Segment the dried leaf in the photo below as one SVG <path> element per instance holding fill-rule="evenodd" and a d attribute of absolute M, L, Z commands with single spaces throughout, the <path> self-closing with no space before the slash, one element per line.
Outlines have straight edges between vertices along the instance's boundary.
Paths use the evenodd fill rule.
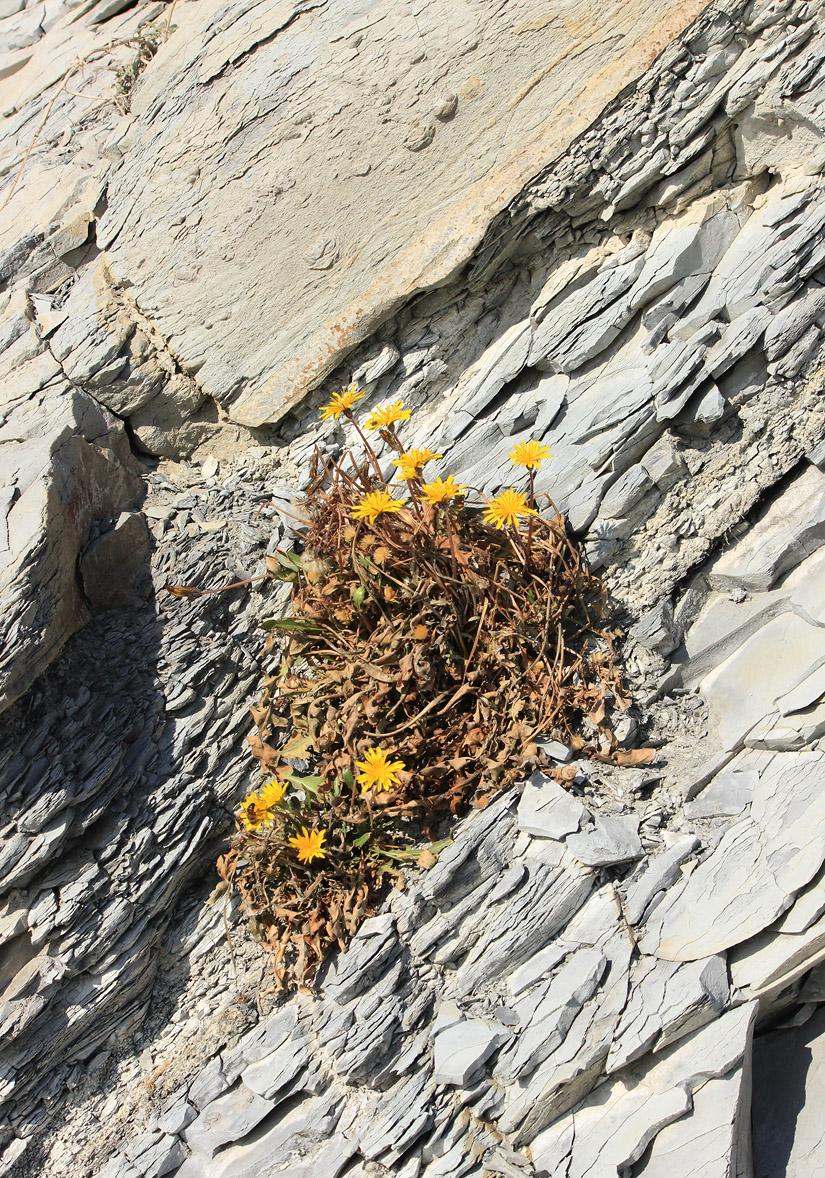
<path fill-rule="evenodd" d="M 612 758 L 615 764 L 621 766 L 639 766 L 651 764 L 656 758 L 656 750 L 651 748 L 642 748 L 644 749 L 621 750 L 617 750 L 613 753 Z"/>

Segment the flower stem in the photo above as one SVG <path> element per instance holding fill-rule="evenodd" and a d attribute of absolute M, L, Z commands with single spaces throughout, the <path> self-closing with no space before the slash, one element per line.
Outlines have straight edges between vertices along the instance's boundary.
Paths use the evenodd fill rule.
<path fill-rule="evenodd" d="M 352 411 L 347 409 L 344 414 L 354 426 L 364 445 L 366 453 L 369 457 L 374 468 L 383 487 L 387 487 L 386 483 L 376 456 L 373 449 L 358 424 Z"/>
<path fill-rule="evenodd" d="M 531 569 L 532 537 L 534 516 L 531 514 L 528 518 L 528 530 L 526 548 L 526 557 L 525 570 L 528 574 Z M 529 494 L 529 505 L 531 510 L 535 510 L 534 478 L 534 471 L 532 467 L 529 468 L 530 489 Z"/>
<path fill-rule="evenodd" d="M 449 514 L 449 504 L 445 504 L 444 513 L 446 533 L 450 549 L 451 561 L 451 572 L 453 579 L 457 579 L 457 564 L 452 527 Z"/>

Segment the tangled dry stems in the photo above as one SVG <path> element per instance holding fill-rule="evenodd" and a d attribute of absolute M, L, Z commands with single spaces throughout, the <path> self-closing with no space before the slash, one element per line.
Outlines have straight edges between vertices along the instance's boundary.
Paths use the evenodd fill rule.
<path fill-rule="evenodd" d="M 315 969 L 336 944 L 343 950 L 390 876 L 404 886 L 397 867 L 407 859 L 430 866 L 447 839 L 422 848 L 422 836 L 437 841 L 451 816 L 486 804 L 491 795 L 522 778 L 543 759 L 536 738 L 551 736 L 590 756 L 620 762 L 623 756 L 608 725 L 606 701 L 624 709 L 628 705 L 609 632 L 600 624 L 605 595 L 555 508 L 542 515 L 528 508 L 505 524 L 494 500 L 483 515 L 455 492 L 429 491 L 420 470 L 405 483 L 409 498 L 401 504 L 366 441 L 362 461 L 350 454 L 333 463 L 316 451 L 305 507 L 308 520 L 302 556 L 280 552 L 271 562 L 271 575 L 293 582 L 291 617 L 266 620 L 266 652 L 272 661 L 249 743 L 271 785 L 247 797 L 229 851 L 218 863 L 223 877 L 238 887 L 260 938 L 273 953 L 276 982 L 284 988 L 309 986 Z M 392 420 L 381 428 L 382 437 L 403 454 Z M 337 411 L 351 419 L 354 397 L 341 393 Z M 567 767 L 551 770 L 562 782 L 572 775 Z"/>

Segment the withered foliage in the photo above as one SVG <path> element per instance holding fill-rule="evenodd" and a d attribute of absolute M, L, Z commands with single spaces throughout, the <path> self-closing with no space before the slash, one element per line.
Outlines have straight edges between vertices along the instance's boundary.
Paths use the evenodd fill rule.
<path fill-rule="evenodd" d="M 555 509 L 497 530 L 458 498 L 432 507 L 424 500 L 421 477 L 406 483 L 407 504 L 370 520 L 355 520 L 353 510 L 370 492 L 387 489 L 370 448 L 366 459 L 327 462 L 317 453 L 305 509 L 308 520 L 302 557 L 283 553 L 272 559 L 271 573 L 293 583 L 291 617 L 264 622 L 271 665 L 250 743 L 264 773 L 285 784 L 284 798 L 262 819 L 248 798 L 240 827 L 218 868 L 239 890 L 263 941 L 272 952 L 279 986 L 304 986 L 333 945 L 343 948 L 405 858 L 432 864 L 440 843 L 421 851 L 422 834 L 432 840 L 445 830 L 444 818 L 485 804 L 492 794 L 528 774 L 542 758 L 535 739 L 551 736 L 588 755 L 622 762 L 607 720 L 606 700 L 622 709 L 628 705 L 610 636 L 600 623 L 604 593 Z M 378 747 L 402 766 L 391 789 L 364 792 L 357 779 L 366 752 Z M 314 832 L 324 832 L 323 854 L 300 862 L 301 839 Z M 401 451 L 393 429 L 381 435 Z M 555 769 L 559 780 L 570 780 L 568 769 Z"/>

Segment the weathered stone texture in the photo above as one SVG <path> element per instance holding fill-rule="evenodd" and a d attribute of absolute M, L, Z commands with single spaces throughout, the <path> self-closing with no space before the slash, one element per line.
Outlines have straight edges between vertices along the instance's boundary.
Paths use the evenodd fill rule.
<path fill-rule="evenodd" d="M 805 1019 L 825 997 L 822 771 L 825 715 L 822 482 L 825 225 L 822 3 L 793 2 L 564 9 L 524 0 L 503 7 L 324 3 L 127 5 L 103 0 L 76 7 L 0 8 L 3 164 L 0 216 L 0 426 L 4 716 L 0 720 L 0 1103 L 0 1172 L 225 1178 L 282 1171 L 303 1178 L 388 1172 L 399 1177 L 696 1174 L 751 1178 L 748 1118 L 755 1019 Z M 287 607 L 283 587 L 183 602 L 161 594 L 170 581 L 212 587 L 261 574 L 265 553 L 296 540 L 296 503 L 314 444 L 339 454 L 353 439 L 341 423 L 317 424 L 320 398 L 354 378 L 367 389 L 366 405 L 400 397 L 416 411 L 403 436 L 445 454 L 443 468 L 488 496 L 511 483 L 513 443 L 542 437 L 554 453 L 539 477 L 603 573 L 621 618 L 636 706 L 611 718 L 621 741 L 657 744 L 655 764 L 623 770 L 580 760 L 550 738 L 547 762 L 573 767 L 565 787 L 540 775 L 464 819 L 431 871 L 411 874 L 319 975 L 317 993 L 275 1003 L 235 903 L 213 893 L 210 863 L 253 772 L 243 741 L 259 675 L 257 618 Z M 114 89 L 116 70 L 170 18 L 175 29 L 137 81 L 129 113 L 84 97 L 84 86 Z M 796 1159 L 820 1146 L 803 1117 Z M 94 51 L 95 77 L 65 72 Z"/>

